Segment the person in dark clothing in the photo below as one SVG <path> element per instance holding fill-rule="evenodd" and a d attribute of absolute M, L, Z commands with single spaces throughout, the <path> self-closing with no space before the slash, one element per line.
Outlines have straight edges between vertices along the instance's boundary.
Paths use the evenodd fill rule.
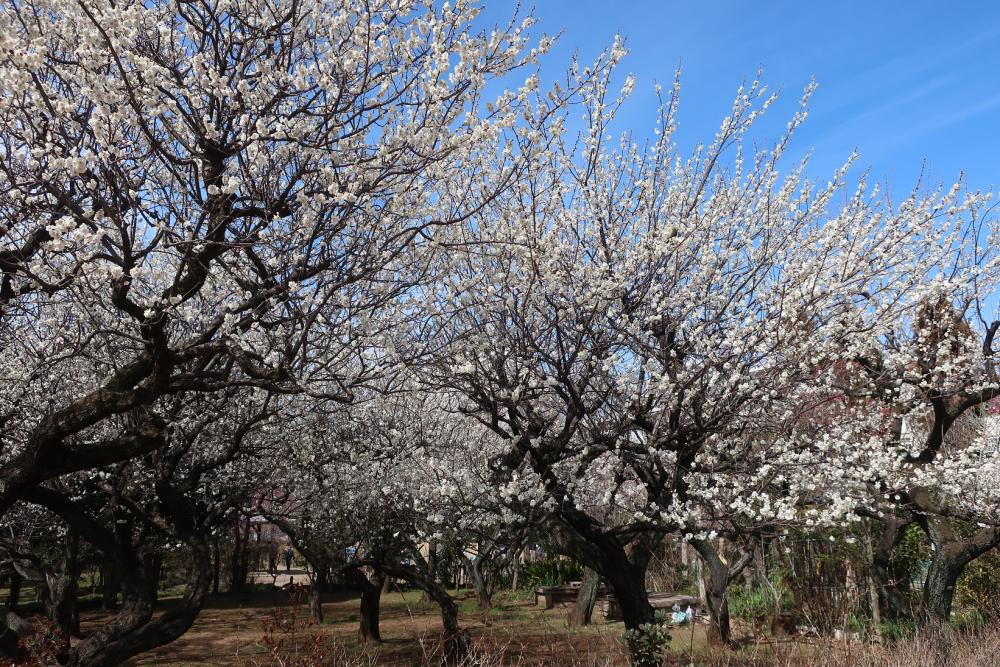
<path fill-rule="evenodd" d="M 286 572 L 290 571 L 293 558 L 293 549 L 290 544 L 286 544 L 284 551 L 284 556 L 286 568 Z"/>
<path fill-rule="evenodd" d="M 277 567 L 279 551 L 279 546 L 274 540 L 270 540 L 268 547 L 269 563 L 268 572 L 273 574 L 277 573 Z"/>

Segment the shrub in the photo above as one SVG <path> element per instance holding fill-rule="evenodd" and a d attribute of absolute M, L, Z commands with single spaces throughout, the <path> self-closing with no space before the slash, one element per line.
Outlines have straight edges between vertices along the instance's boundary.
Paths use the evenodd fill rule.
<path fill-rule="evenodd" d="M 959 607 L 967 607 L 976 612 L 980 620 L 987 620 L 996 621 L 1000 620 L 1000 575 L 1000 554 L 994 551 L 986 554 L 975 560 L 967 566 L 959 580 L 956 588 L 955 601 Z"/>
<path fill-rule="evenodd" d="M 880 624 L 880 632 L 883 639 L 892 642 L 898 642 L 912 639 L 915 635 L 916 628 L 913 619 L 897 619 L 895 620 L 887 621 Z"/>
<path fill-rule="evenodd" d="M 743 619 L 759 619 L 766 616 L 774 611 L 770 592 L 759 588 L 752 589 L 741 587 L 735 587 L 727 597 L 728 605 L 731 616 Z"/>
<path fill-rule="evenodd" d="M 566 560 L 551 559 L 528 564 L 524 568 L 521 575 L 521 584 L 524 588 L 531 589 L 539 587 L 563 585 L 568 582 L 583 579 L 583 567 L 574 561 Z"/>
<path fill-rule="evenodd" d="M 656 622 L 643 625 L 635 630 L 626 630 L 623 634 L 623 638 L 629 650 L 634 667 L 658 667 L 662 664 L 664 649 L 669 645 L 671 637 L 669 628 L 665 623 L 666 613 L 657 611 L 656 616 Z"/>

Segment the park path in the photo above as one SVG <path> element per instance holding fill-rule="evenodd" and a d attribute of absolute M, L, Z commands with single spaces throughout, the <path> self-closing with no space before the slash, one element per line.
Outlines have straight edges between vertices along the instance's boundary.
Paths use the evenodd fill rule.
<path fill-rule="evenodd" d="M 299 584 L 305 584 L 309 583 L 309 576 L 306 570 L 293 567 L 289 572 L 282 566 L 275 575 L 264 570 L 252 571 L 250 574 L 250 579 L 253 584 L 270 584 L 278 588 L 282 588 L 290 583 Z"/>

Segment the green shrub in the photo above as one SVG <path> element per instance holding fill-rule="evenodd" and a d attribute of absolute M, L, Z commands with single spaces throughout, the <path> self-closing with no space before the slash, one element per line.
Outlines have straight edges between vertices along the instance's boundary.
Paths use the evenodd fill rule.
<path fill-rule="evenodd" d="M 987 625 L 987 620 L 983 613 L 974 607 L 953 612 L 951 619 L 951 627 L 957 631 L 976 631 L 981 629 Z"/>
<path fill-rule="evenodd" d="M 655 622 L 642 625 L 636 630 L 626 630 L 623 634 L 623 638 L 628 648 L 634 667 L 657 667 L 662 664 L 664 649 L 669 645 L 671 638 L 669 627 L 665 623 L 666 617 L 665 613 L 657 612 Z"/>
<path fill-rule="evenodd" d="M 920 584 L 923 580 L 930 554 L 929 544 L 923 531 L 917 524 L 911 524 L 907 528 L 891 554 L 891 566 L 893 576 L 900 579 L 905 579 L 907 584 L 912 583 Z"/>
<path fill-rule="evenodd" d="M 729 594 L 727 598 L 730 615 L 736 618 L 747 619 L 754 619 L 766 616 L 773 611 L 770 592 L 760 588 L 750 589 L 742 587 L 736 587 Z"/>
<path fill-rule="evenodd" d="M 772 581 L 771 586 L 759 587 L 737 586 L 732 587 L 727 598 L 730 613 L 733 617 L 750 620 L 763 618 L 790 608 L 793 602 L 792 592 L 785 586 L 779 576 Z M 776 591 L 778 596 L 778 603 L 776 609 L 774 598 Z"/>
<path fill-rule="evenodd" d="M 881 623 L 880 630 L 883 639 L 894 642 L 897 641 L 904 641 L 912 639 L 915 634 L 915 627 L 914 622 L 910 619 L 900 619 Z"/>
<path fill-rule="evenodd" d="M 521 584 L 524 588 L 531 589 L 541 587 L 562 585 L 570 581 L 577 581 L 583 578 L 583 567 L 574 561 L 551 559 L 525 565 L 521 575 Z"/>
<path fill-rule="evenodd" d="M 872 625 L 870 617 L 866 615 L 855 612 L 850 612 L 846 618 L 846 628 L 847 632 L 865 633 Z"/>

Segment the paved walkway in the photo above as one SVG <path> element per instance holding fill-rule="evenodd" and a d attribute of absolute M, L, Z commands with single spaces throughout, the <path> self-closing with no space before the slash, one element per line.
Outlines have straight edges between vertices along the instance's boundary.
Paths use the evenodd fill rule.
<path fill-rule="evenodd" d="M 276 587 L 281 588 L 291 583 L 300 584 L 306 584 L 310 581 L 306 570 L 293 567 L 290 571 L 286 571 L 282 565 L 276 575 L 265 571 L 254 571 L 250 573 L 250 579 L 253 584 L 272 584 Z"/>

